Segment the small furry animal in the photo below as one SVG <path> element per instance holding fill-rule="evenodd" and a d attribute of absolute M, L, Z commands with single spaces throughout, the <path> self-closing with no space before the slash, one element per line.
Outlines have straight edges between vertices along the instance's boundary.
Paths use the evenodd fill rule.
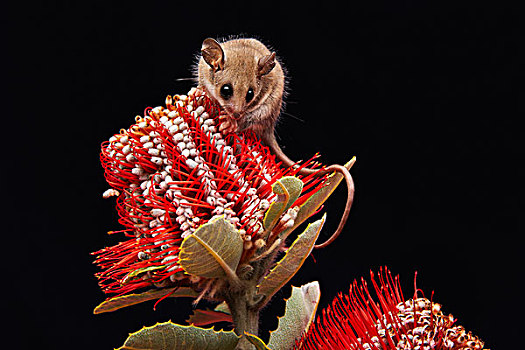
<path fill-rule="evenodd" d="M 226 134 L 240 132 L 244 130 L 252 130 L 285 166 L 292 167 L 296 164 L 284 154 L 277 142 L 274 133 L 276 124 L 282 108 L 285 83 L 285 76 L 281 65 L 277 59 L 275 52 L 271 52 L 266 46 L 256 39 L 248 38 L 234 39 L 220 43 L 210 37 L 203 41 L 200 58 L 197 66 L 196 73 L 199 87 L 219 103 L 226 113 L 220 116 L 222 120 L 220 131 Z M 319 248 L 327 246 L 340 234 L 346 222 L 353 200 L 354 186 L 352 178 L 347 168 L 337 164 L 326 167 L 323 171 L 304 168 L 298 173 L 305 175 L 316 172 L 320 176 L 333 171 L 341 173 L 345 178 L 348 189 L 348 196 L 344 214 L 335 233 L 325 242 L 314 247 Z"/>

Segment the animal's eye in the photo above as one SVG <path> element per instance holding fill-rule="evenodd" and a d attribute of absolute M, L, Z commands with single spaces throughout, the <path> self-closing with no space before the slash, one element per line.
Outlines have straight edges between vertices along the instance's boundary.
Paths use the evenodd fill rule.
<path fill-rule="evenodd" d="M 228 99 L 233 95 L 233 87 L 229 84 L 224 84 L 220 89 L 220 93 L 221 97 L 227 100 Z"/>
<path fill-rule="evenodd" d="M 246 95 L 246 102 L 250 102 L 254 97 L 254 90 L 251 88 L 249 88 Z"/>

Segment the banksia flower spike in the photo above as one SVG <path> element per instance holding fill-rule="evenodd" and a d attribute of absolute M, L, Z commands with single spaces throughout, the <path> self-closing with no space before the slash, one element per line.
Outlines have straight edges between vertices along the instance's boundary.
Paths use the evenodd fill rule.
<path fill-rule="evenodd" d="M 263 223 L 264 216 L 270 205 L 279 198 L 272 190 L 272 185 L 281 178 L 295 175 L 299 169 L 282 169 L 265 147 L 250 133 L 225 136 L 218 132 L 219 108 L 198 90 L 194 89 L 186 96 L 167 96 L 166 106 L 147 109 L 144 117 L 138 116 L 134 125 L 114 136 L 102 144 L 101 161 L 105 170 L 106 180 L 112 188 L 104 193 L 105 197 L 118 195 L 117 206 L 119 221 L 124 227 L 128 240 L 95 253 L 97 257 L 95 263 L 103 269 L 97 276 L 105 293 L 122 294 L 151 286 L 162 287 L 200 282 L 203 278 L 185 273 L 179 262 L 180 247 L 184 238 L 193 233 L 204 224 L 221 217 L 238 230 L 244 242 L 240 264 L 253 257 L 256 250 L 269 242 Z M 298 207 L 323 184 L 324 178 L 309 176 L 302 179 L 304 185 L 301 194 L 281 217 L 277 227 L 281 226 L 281 230 L 293 226 Z M 313 159 L 302 166 L 315 165 Z"/>
<path fill-rule="evenodd" d="M 398 276 L 394 278 L 386 268 L 378 273 L 379 285 L 376 281 L 374 275 L 371 271 L 371 281 L 377 297 L 377 302 L 372 298 L 365 280 L 361 278 L 361 285 L 354 281 L 347 295 L 339 294 L 334 300 L 331 306 L 323 310 L 321 315 L 311 326 L 300 341 L 296 345 L 296 349 L 307 350 L 314 349 L 318 350 L 325 349 L 335 350 L 352 349 L 358 350 L 431 349 L 484 349 L 484 342 L 456 323 L 456 319 L 451 315 L 444 314 L 441 310 L 441 305 L 418 295 L 418 290 L 416 286 L 413 298 L 405 299 L 400 288 Z"/>

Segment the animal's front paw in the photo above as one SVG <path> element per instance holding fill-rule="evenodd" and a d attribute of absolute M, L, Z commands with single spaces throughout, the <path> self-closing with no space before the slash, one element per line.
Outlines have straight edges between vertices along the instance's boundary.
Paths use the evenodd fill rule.
<path fill-rule="evenodd" d="M 238 126 L 237 121 L 230 117 L 229 115 L 225 114 L 220 114 L 219 117 L 220 124 L 219 127 L 219 132 L 220 132 L 224 135 L 226 135 L 232 133 L 236 133 L 238 130 Z"/>

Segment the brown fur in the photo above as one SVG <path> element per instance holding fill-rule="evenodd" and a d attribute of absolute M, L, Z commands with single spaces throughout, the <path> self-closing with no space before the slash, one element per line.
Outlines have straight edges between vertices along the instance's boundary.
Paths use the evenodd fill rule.
<path fill-rule="evenodd" d="M 256 39 L 234 39 L 220 44 L 223 50 L 223 69 L 214 70 L 201 56 L 198 66 L 198 79 L 199 87 L 216 99 L 228 114 L 237 121 L 238 127 L 236 132 L 251 129 L 265 140 L 271 132 L 272 138 L 274 128 L 281 111 L 284 88 L 284 73 L 279 62 L 274 60 L 275 65 L 266 74 L 258 75 L 258 62 L 273 54 L 269 49 Z M 234 89 L 233 96 L 227 100 L 223 99 L 220 94 L 220 88 L 225 84 L 231 84 Z M 244 100 L 249 87 L 254 89 L 255 97 L 248 103 Z"/>

